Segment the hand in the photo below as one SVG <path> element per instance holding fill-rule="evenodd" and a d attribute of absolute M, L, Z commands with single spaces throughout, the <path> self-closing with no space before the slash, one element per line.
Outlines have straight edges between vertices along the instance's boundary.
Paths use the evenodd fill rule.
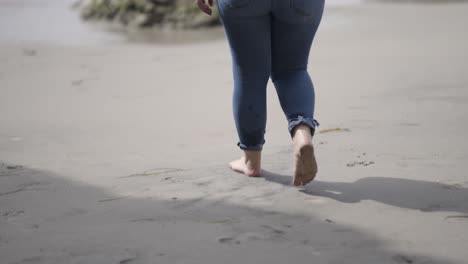
<path fill-rule="evenodd" d="M 213 1 L 215 0 L 196 0 L 199 8 L 200 10 L 209 15 L 213 14 L 212 13 Z"/>

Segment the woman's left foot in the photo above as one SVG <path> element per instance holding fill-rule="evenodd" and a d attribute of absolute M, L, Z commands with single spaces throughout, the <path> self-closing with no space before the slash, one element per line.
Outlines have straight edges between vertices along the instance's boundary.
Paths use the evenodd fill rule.
<path fill-rule="evenodd" d="M 237 172 L 242 173 L 250 177 L 258 177 L 260 176 L 261 166 L 261 152 L 257 151 L 246 151 L 244 156 L 239 159 L 233 161 L 229 163 L 231 169 Z"/>

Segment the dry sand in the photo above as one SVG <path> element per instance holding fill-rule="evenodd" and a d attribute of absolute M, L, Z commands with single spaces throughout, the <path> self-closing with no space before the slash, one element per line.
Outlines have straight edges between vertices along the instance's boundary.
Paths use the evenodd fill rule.
<path fill-rule="evenodd" d="M 230 105 L 232 86 L 228 48 L 225 40 L 180 45 L 138 44 L 92 45 L 59 45 L 3 41 L 0 45 L 0 251 L 0 264 L 55 263 L 130 264 L 163 263 L 212 264 L 245 263 L 423 263 L 468 264 L 468 143 L 466 139 L 468 118 L 468 4 L 397 4 L 373 3 L 328 10 L 310 59 L 310 68 L 317 90 L 317 117 L 324 131 L 315 137 L 320 172 L 316 181 L 302 189 L 290 187 L 292 153 L 286 123 L 273 88 L 269 86 L 269 113 L 264 159 L 264 178 L 252 179 L 230 171 L 226 163 L 239 156 Z M 336 24 L 326 20 L 341 17 Z"/>

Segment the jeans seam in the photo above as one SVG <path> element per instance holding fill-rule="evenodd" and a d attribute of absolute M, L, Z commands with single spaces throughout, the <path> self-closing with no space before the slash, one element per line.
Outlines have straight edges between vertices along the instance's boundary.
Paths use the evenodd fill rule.
<path fill-rule="evenodd" d="M 311 134 L 314 135 L 315 133 L 315 129 L 320 125 L 318 121 L 315 119 L 311 117 L 305 117 L 301 115 L 298 116 L 294 118 L 290 118 L 288 121 L 288 129 L 292 139 L 293 135 L 293 131 L 295 127 L 301 124 L 304 124 L 308 126 L 311 130 Z"/>

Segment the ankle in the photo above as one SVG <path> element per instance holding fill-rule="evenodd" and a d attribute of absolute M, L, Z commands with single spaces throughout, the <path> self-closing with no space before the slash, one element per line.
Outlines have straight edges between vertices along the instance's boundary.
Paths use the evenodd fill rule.
<path fill-rule="evenodd" d="M 261 151 L 244 151 L 244 155 L 245 163 L 249 168 L 255 169 L 260 168 L 261 160 Z"/>
<path fill-rule="evenodd" d="M 312 137 L 311 130 L 308 126 L 304 125 L 299 125 L 294 129 L 293 134 L 293 141 L 295 145 L 311 145 L 312 143 Z"/>

